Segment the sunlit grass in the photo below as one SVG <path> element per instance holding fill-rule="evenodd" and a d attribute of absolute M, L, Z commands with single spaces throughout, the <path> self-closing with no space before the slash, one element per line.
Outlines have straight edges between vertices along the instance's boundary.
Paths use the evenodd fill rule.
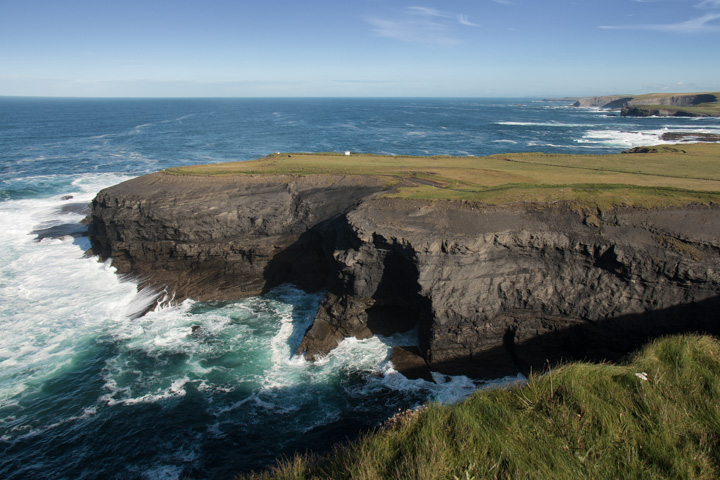
<path fill-rule="evenodd" d="M 684 144 L 657 147 L 654 153 L 604 155 L 569 155 L 534 153 L 501 154 L 484 157 L 460 157 L 438 156 L 421 157 L 362 154 L 343 155 L 332 153 L 312 154 L 308 153 L 274 154 L 255 161 L 238 162 L 171 168 L 166 173 L 176 175 L 280 175 L 297 176 L 320 175 L 369 176 L 381 178 L 388 189 L 386 195 L 404 198 L 461 200 L 490 204 L 501 204 L 521 202 L 542 203 L 557 201 L 578 202 L 603 208 L 617 205 L 655 207 L 720 201 L 720 144 Z"/>
<path fill-rule="evenodd" d="M 615 479 L 619 478 L 688 479 L 720 479 L 720 342 L 711 337 L 688 335 L 662 339 L 649 344 L 625 365 L 576 363 L 565 365 L 543 375 L 532 375 L 525 386 L 477 392 L 461 404 L 450 406 L 433 405 L 406 418 L 393 428 L 375 431 L 322 457 L 298 456 L 281 462 L 268 472 L 250 477 L 261 479 L 515 479 Z"/>

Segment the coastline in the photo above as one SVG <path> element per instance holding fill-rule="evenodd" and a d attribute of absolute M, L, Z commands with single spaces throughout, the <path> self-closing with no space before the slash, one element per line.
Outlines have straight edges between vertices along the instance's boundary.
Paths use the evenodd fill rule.
<path fill-rule="evenodd" d="M 496 100 L 256 101 L 41 101 L 4 103 L 10 121 L 28 133 L 2 138 L 9 167 L 3 175 L 4 263 L 7 274 L 3 315 L 9 326 L 1 342 L 3 350 L 13 352 L 3 366 L 18 374 L 3 382 L 3 393 L 11 395 L 3 436 L 12 446 L 0 469 L 9 478 L 26 478 L 38 469 L 50 476 L 82 476 L 81 462 L 97 466 L 98 475 L 115 475 L 226 478 L 237 472 L 258 471 L 279 457 L 310 449 L 323 451 L 336 441 L 372 427 L 393 412 L 424 402 L 453 402 L 479 386 L 461 377 L 439 377 L 438 384 L 405 380 L 388 368 L 388 338 L 349 339 L 316 364 L 292 356 L 325 293 L 309 295 L 288 286 L 238 301 L 182 302 L 131 320 L 125 315 L 146 299 L 127 276 L 114 274 L 115 266 L 82 256 L 89 247 L 86 236 L 53 238 L 56 232 L 72 234 L 77 229 L 45 231 L 49 227 L 81 220 L 82 214 L 66 212 L 65 206 L 77 202 L 89 203 L 99 190 L 138 175 L 181 165 L 258 158 L 270 151 L 352 151 L 405 152 L 413 155 L 498 153 L 537 150 L 550 154 L 614 153 L 631 147 L 655 144 L 665 131 L 717 131 L 717 121 L 618 117 L 596 109 L 580 110 L 522 99 L 500 102 Z M 465 193 L 463 184 L 444 189 L 417 183 L 419 197 L 431 192 L 484 198 L 476 187 Z M 78 446 L 71 459 L 59 446 L 67 440 Z M 44 230 L 50 237 L 34 242 L 33 230 Z M 534 188 L 539 201 L 543 192 L 564 190 Z M 10 405 L 17 401 L 26 406 L 18 412 Z M 641 157 L 633 156 L 618 161 L 641 162 Z M 498 199 L 504 190 L 488 188 Z M 73 392 L 72 398 L 63 394 L 65 386 Z M 402 338 L 391 344 L 411 345 Z M 46 129 L 49 121 L 59 128 Z M 272 432 L 286 432 L 282 439 Z"/>
<path fill-rule="evenodd" d="M 709 93 L 664 94 L 624 95 L 616 95 L 580 98 L 571 105 L 578 107 L 597 107 L 605 109 L 620 109 L 620 116 L 650 117 L 654 116 L 661 117 L 715 117 L 720 116 L 720 92 L 707 92 Z"/>
<path fill-rule="evenodd" d="M 94 201 L 90 234 L 94 253 L 112 260 L 121 273 L 139 277 L 160 289 L 169 289 L 177 298 L 230 299 L 261 293 L 286 282 L 308 291 L 328 292 L 296 352 L 311 361 L 324 357 L 345 338 L 367 339 L 380 331 L 398 333 L 417 325 L 419 353 L 431 370 L 480 378 L 495 378 L 529 371 L 560 358 L 619 358 L 652 337 L 681 330 L 689 311 L 697 318 L 689 327 L 713 331 L 712 313 L 720 296 L 719 263 L 713 254 L 720 231 L 720 144 L 687 144 L 653 148 L 654 152 L 595 156 L 520 154 L 485 157 L 401 157 L 370 155 L 274 154 L 255 161 L 176 168 L 138 178 L 100 192 Z"/>

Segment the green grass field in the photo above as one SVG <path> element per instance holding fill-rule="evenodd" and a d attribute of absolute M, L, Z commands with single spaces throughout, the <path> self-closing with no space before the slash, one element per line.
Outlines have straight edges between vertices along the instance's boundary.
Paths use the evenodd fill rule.
<path fill-rule="evenodd" d="M 658 147 L 656 153 L 600 155 L 569 155 L 534 153 L 501 154 L 483 157 L 455 157 L 441 156 L 421 157 L 362 154 L 305 153 L 273 154 L 258 160 L 171 168 L 166 173 L 176 175 L 368 175 L 382 178 L 388 186 L 394 186 L 386 195 L 406 198 L 462 200 L 488 204 L 533 203 L 564 201 L 605 208 L 622 205 L 631 206 L 658 207 L 684 204 L 718 202 L 720 198 L 720 144 L 683 144 Z"/>
<path fill-rule="evenodd" d="M 531 376 L 526 385 L 478 392 L 460 404 L 449 406 L 432 405 L 369 434 L 322 457 L 302 455 L 282 461 L 269 472 L 241 478 L 270 479 L 413 479 L 539 479 L 720 479 L 720 342 L 712 337 L 687 335 L 656 340 L 623 365 L 575 363 L 562 366 L 541 376 Z"/>

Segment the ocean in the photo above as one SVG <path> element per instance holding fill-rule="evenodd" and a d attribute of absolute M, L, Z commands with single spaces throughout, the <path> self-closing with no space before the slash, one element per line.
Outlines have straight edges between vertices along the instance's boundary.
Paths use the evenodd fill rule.
<path fill-rule="evenodd" d="M 623 118 L 615 112 L 567 107 L 566 103 L 526 99 L 69 99 L 0 97 L 0 478 L 7 479 L 223 479 L 269 466 L 279 457 L 307 451 L 322 452 L 377 425 L 398 411 L 429 402 L 455 403 L 479 388 L 492 388 L 522 379 L 508 378 L 486 383 L 435 374 L 436 383 L 405 379 L 387 362 L 392 345 L 408 345 L 413 333 L 364 340 L 346 339 L 334 352 L 314 364 L 292 355 L 315 312 L 324 292 L 306 293 L 286 284 L 263 296 L 228 302 L 186 302 L 158 308 L 137 319 L 132 315 L 150 302 L 131 279 L 116 276 L 112 264 L 84 254 L 90 248 L 87 238 L 68 235 L 38 239 L 38 233 L 82 221 L 84 208 L 99 190 L 133 177 L 172 166 L 250 160 L 274 152 L 352 152 L 416 155 L 479 155 L 527 151 L 555 153 L 615 153 L 631 147 L 658 143 L 663 132 L 720 132 L 719 118 Z"/>

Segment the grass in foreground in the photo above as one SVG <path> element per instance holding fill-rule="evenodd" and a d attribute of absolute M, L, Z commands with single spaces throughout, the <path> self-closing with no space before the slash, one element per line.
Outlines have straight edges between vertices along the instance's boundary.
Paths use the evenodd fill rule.
<path fill-rule="evenodd" d="M 463 403 L 451 406 L 432 405 L 389 429 L 376 431 L 324 457 L 298 456 L 280 463 L 271 471 L 245 478 L 266 479 L 510 479 L 603 479 L 634 478 L 673 479 L 720 479 L 720 342 L 712 337 L 688 335 L 658 340 L 648 345 L 625 365 L 573 363 L 558 368 L 542 376 L 531 376 L 525 386 L 477 392 Z"/>
<path fill-rule="evenodd" d="M 396 185 L 387 195 L 404 198 L 463 200 L 487 204 L 504 204 L 520 202 L 543 203 L 550 201 L 576 202 L 601 208 L 620 206 L 660 207 L 693 203 L 720 202 L 720 144 L 683 144 L 658 147 L 654 153 L 602 155 L 568 155 L 533 153 L 502 154 L 483 157 L 455 157 L 443 156 L 421 157 L 356 154 L 348 156 L 336 154 L 274 154 L 254 161 L 180 167 L 166 170 L 167 174 L 180 175 L 358 175 L 382 177 L 388 186 Z"/>

